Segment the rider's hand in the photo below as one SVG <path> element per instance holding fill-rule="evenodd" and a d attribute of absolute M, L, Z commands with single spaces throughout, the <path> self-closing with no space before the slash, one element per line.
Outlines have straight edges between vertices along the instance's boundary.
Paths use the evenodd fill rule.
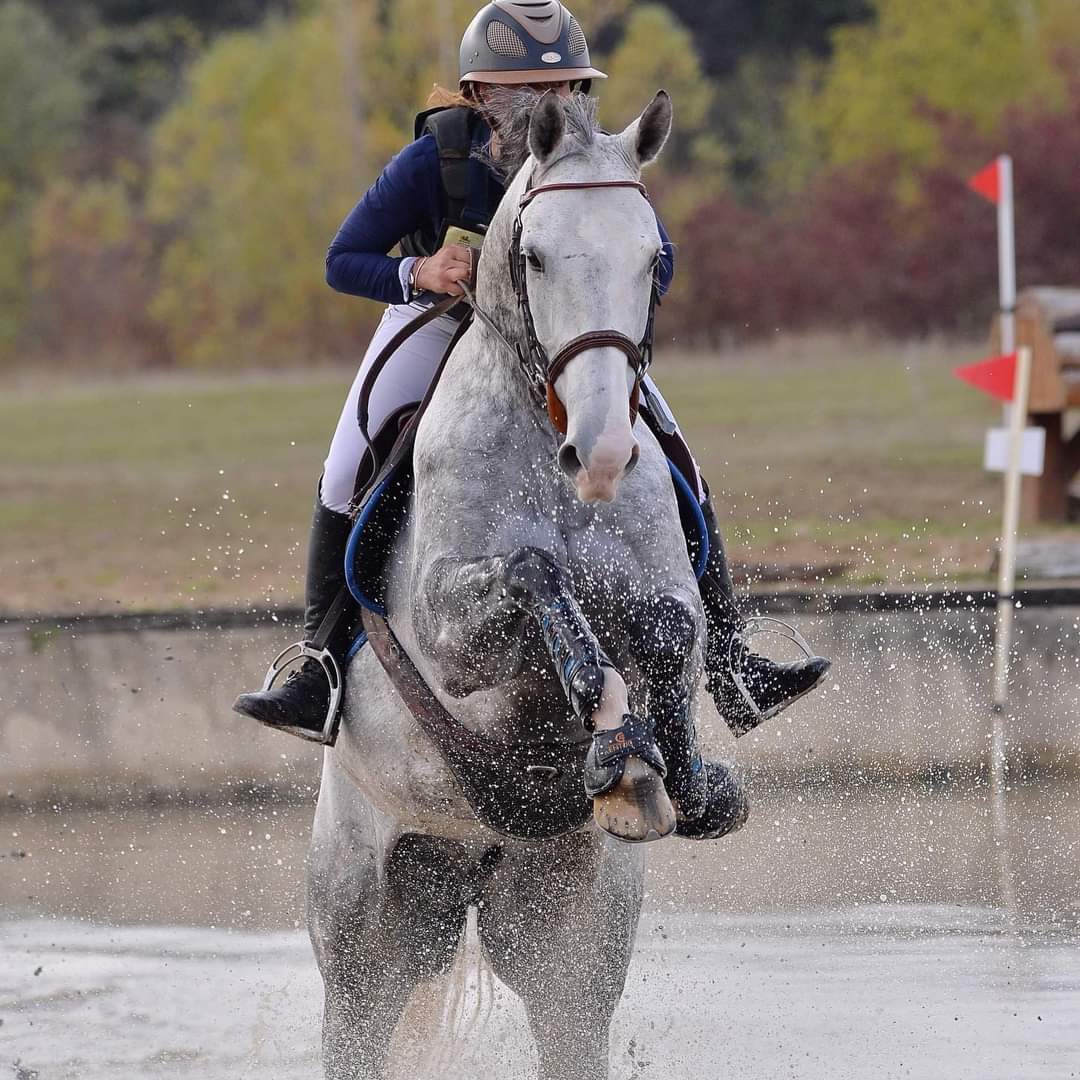
<path fill-rule="evenodd" d="M 441 295 L 462 296 L 464 292 L 461 283 L 468 284 L 472 274 L 472 257 L 470 249 L 460 244 L 451 244 L 444 247 L 433 256 L 425 260 L 417 277 L 416 284 L 419 291 L 430 291 Z"/>

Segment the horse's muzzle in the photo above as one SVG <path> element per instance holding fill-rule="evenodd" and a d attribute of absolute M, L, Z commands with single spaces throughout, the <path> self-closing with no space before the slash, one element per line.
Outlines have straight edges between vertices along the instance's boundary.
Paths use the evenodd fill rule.
<path fill-rule="evenodd" d="M 566 439 L 558 453 L 559 465 L 567 476 L 574 482 L 578 497 L 584 502 L 612 502 L 616 497 L 620 481 L 635 467 L 640 455 L 640 447 L 631 432 L 628 439 L 604 432 L 593 441 L 589 453 L 581 451 L 571 436 Z"/>

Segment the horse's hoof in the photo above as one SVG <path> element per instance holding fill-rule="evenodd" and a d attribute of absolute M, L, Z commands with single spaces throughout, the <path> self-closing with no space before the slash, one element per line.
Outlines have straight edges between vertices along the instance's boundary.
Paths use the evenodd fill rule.
<path fill-rule="evenodd" d="M 598 827 L 618 840 L 629 843 L 642 843 L 662 839 L 674 831 L 677 824 L 676 811 L 665 789 L 662 777 L 652 767 L 636 757 L 626 759 L 624 772 L 619 782 L 609 791 L 593 798 L 593 816 Z"/>

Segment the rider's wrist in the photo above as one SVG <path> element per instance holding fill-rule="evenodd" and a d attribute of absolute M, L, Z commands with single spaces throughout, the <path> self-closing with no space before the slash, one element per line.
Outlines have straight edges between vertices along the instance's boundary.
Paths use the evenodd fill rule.
<path fill-rule="evenodd" d="M 428 258 L 424 256 L 416 259 L 411 268 L 408 275 L 409 295 L 408 299 L 410 300 L 414 298 L 420 290 L 419 281 L 420 273 Z"/>

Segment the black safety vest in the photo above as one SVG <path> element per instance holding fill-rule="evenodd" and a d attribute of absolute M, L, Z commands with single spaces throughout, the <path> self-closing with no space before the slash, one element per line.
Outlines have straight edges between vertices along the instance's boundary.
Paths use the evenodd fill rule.
<path fill-rule="evenodd" d="M 438 249 L 449 226 L 459 226 L 472 231 L 484 232 L 490 223 L 491 213 L 488 208 L 487 190 L 476 190 L 476 184 L 481 176 L 486 184 L 490 175 L 472 156 L 474 137 L 483 120 L 476 110 L 465 106 L 436 108 L 420 113 L 415 120 L 415 139 L 431 134 L 436 140 L 442 185 L 446 200 L 446 217 L 433 233 L 431 225 L 426 225 L 401 241 L 400 246 L 403 256 L 433 255 Z"/>

